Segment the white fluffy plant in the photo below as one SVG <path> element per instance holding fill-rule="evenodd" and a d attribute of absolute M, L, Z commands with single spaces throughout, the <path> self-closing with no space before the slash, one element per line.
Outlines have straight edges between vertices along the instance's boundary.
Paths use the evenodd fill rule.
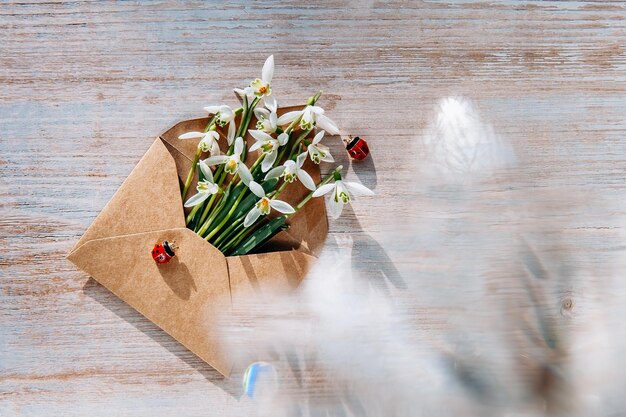
<path fill-rule="evenodd" d="M 244 88 L 234 90 L 242 98 L 242 106 L 234 109 L 224 104 L 204 107 L 209 114 L 209 121 L 203 132 L 186 132 L 178 138 L 188 140 L 198 140 L 198 146 L 182 192 L 185 207 L 192 207 L 186 220 L 189 227 L 227 255 L 242 255 L 256 250 L 280 231 L 288 227 L 287 220 L 307 203 L 311 198 L 330 193 L 329 210 L 332 217 L 338 217 L 344 205 L 350 202 L 353 195 L 373 195 L 372 191 L 360 184 L 342 181 L 340 165 L 317 184 L 303 166 L 308 156 L 315 164 L 334 162 L 327 147 L 321 143 L 325 132 L 334 135 L 339 133 L 337 126 L 316 103 L 321 95 L 318 91 L 301 110 L 291 111 L 278 116 L 278 104 L 271 85 L 274 74 L 274 59 L 271 55 L 264 63 L 260 78 L 255 79 Z M 279 198 L 284 189 L 295 182 L 299 182 L 310 191 L 301 201 L 293 206 Z M 228 148 L 224 155 L 220 153 L 219 142 L 222 138 L 221 128 L 227 128 L 226 138 Z M 187 193 L 196 174 L 198 178 L 197 193 L 187 199 Z M 248 153 L 256 156 L 255 161 L 248 167 L 245 162 Z M 249 148 L 244 139 L 248 135 L 256 140 Z M 253 114 L 258 119 L 253 129 L 249 129 Z M 319 130 L 312 141 L 307 138 L 314 129 Z M 272 210 L 277 211 L 277 218 L 268 216 Z"/>

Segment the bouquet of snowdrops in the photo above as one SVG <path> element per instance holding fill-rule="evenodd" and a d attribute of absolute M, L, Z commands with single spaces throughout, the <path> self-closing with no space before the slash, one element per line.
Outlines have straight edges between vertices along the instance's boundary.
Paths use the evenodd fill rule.
<path fill-rule="evenodd" d="M 337 135 L 339 131 L 335 123 L 324 114 L 324 110 L 316 105 L 321 93 L 313 95 L 301 110 L 288 112 L 278 116 L 278 105 L 271 86 L 274 69 L 274 59 L 271 55 L 264 63 L 261 79 L 254 79 L 247 88 L 234 90 L 242 99 L 242 106 L 234 109 L 226 105 L 204 107 L 210 117 L 204 132 L 190 132 L 180 135 L 180 139 L 199 140 L 194 159 L 182 192 L 185 207 L 192 208 L 186 218 L 187 226 L 227 255 L 244 255 L 256 249 L 288 226 L 287 220 L 312 198 L 330 193 L 329 210 L 332 217 L 337 218 L 353 195 L 373 195 L 372 191 L 358 183 L 342 181 L 340 165 L 317 184 L 303 167 L 308 157 L 315 164 L 335 162 L 328 148 L 321 143 L 326 131 L 329 135 Z M 284 189 L 298 180 L 310 191 L 295 207 L 280 199 Z M 198 177 L 196 194 L 187 199 L 188 190 L 197 172 Z M 245 165 L 246 155 L 255 151 L 258 156 L 251 166 Z M 227 140 L 228 148 L 226 154 L 221 154 L 218 140 Z M 248 134 L 257 141 L 248 148 L 244 139 Z M 249 127 L 253 115 L 257 116 L 257 126 Z M 313 139 L 308 138 L 314 129 L 318 130 Z M 273 211 L 277 212 L 277 216 L 266 216 Z M 228 133 L 220 135 L 220 130 Z"/>

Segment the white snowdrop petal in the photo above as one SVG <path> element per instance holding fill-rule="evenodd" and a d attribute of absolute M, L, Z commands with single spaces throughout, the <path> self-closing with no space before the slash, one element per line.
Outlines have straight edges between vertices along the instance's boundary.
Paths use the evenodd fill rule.
<path fill-rule="evenodd" d="M 249 185 L 250 183 L 253 179 L 252 175 L 248 167 L 243 162 L 238 165 L 238 167 L 237 171 L 244 184 Z"/>
<path fill-rule="evenodd" d="M 320 128 L 323 129 L 332 135 L 335 135 L 339 133 L 339 130 L 335 123 L 330 119 L 327 116 L 319 114 L 321 115 L 317 115 L 316 121 L 316 125 Z"/>
<path fill-rule="evenodd" d="M 249 184 L 250 189 L 257 197 L 262 198 L 266 195 L 265 194 L 263 187 L 255 181 L 251 181 Z"/>
<path fill-rule="evenodd" d="M 264 141 L 273 140 L 272 136 L 271 136 L 265 132 L 258 130 L 249 130 L 249 132 L 253 137 L 255 139 L 258 141 Z"/>
<path fill-rule="evenodd" d="M 205 193 L 197 193 L 186 201 L 184 205 L 186 207 L 192 207 L 197 205 L 201 203 L 206 200 L 209 196 L 209 194 Z"/>
<path fill-rule="evenodd" d="M 337 201 L 333 198 L 332 197 L 329 201 L 328 208 L 329 206 L 329 212 L 332 218 L 337 219 L 341 214 L 344 206 L 343 202 L 339 201 Z"/>
<path fill-rule="evenodd" d="M 261 213 L 260 212 L 255 206 L 249 211 L 244 220 L 244 227 L 248 227 L 255 223 L 259 217 Z"/>
<path fill-rule="evenodd" d="M 269 171 L 264 178 L 264 180 L 268 180 L 274 178 L 278 178 L 282 174 L 286 167 L 281 165 L 270 170 Z"/>
<path fill-rule="evenodd" d="M 199 165 L 200 169 L 204 176 L 208 181 L 213 182 L 213 177 L 212 172 L 208 165 L 207 165 L 205 161 L 199 161 Z"/>
<path fill-rule="evenodd" d="M 277 124 L 281 126 L 284 125 L 288 124 L 292 122 L 298 118 L 302 113 L 302 111 L 292 111 L 284 114 L 278 118 Z"/>
<path fill-rule="evenodd" d="M 349 191 L 358 196 L 372 196 L 376 194 L 374 192 L 363 185 L 355 182 L 344 182 L 344 184 Z"/>
<path fill-rule="evenodd" d="M 204 133 L 200 132 L 194 132 L 189 132 L 182 134 L 177 138 L 181 139 L 195 139 L 204 137 Z"/>
<path fill-rule="evenodd" d="M 279 200 L 270 200 L 270 206 L 276 210 L 284 214 L 290 214 L 295 213 L 295 209 L 289 204 L 283 201 Z"/>
<path fill-rule="evenodd" d="M 319 187 L 318 187 L 316 191 L 312 194 L 312 197 L 318 197 L 326 194 L 332 190 L 334 189 L 335 185 L 333 184 L 325 184 Z"/>
<path fill-rule="evenodd" d="M 296 174 L 301 183 L 307 188 L 312 191 L 313 191 L 317 188 L 316 187 L 315 183 L 309 173 L 302 169 L 298 169 Z"/>
<path fill-rule="evenodd" d="M 265 83 L 271 83 L 273 77 L 274 69 L 274 59 L 273 55 L 270 55 L 266 60 L 263 66 L 262 73 L 262 81 Z"/>
<path fill-rule="evenodd" d="M 210 166 L 221 164 L 229 160 L 229 157 L 225 155 L 220 155 L 218 156 L 212 156 L 204 160 L 205 163 Z"/>

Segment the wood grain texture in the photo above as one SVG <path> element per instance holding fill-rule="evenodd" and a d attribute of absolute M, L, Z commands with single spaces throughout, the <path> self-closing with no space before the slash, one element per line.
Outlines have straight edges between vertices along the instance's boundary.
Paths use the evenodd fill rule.
<path fill-rule="evenodd" d="M 620 2 L 418 2 L 379 1 L 246 2 L 11 1 L 0 4 L 0 306 L 0 416 L 59 415 L 147 416 L 244 414 L 238 381 L 227 381 L 159 329 L 66 261 L 64 257 L 158 135 L 179 120 L 202 116 L 201 106 L 224 101 L 235 103 L 230 90 L 259 75 L 263 59 L 272 52 L 278 62 L 273 87 L 283 105 L 297 104 L 319 88 L 325 91 L 322 104 L 344 132 L 361 135 L 369 141 L 373 158 L 348 170 L 349 176 L 376 190 L 378 198 L 357 200 L 341 219 L 330 223 L 331 236 L 352 233 L 361 262 L 408 271 L 437 269 L 433 260 L 387 244 L 386 232 L 397 229 L 397 216 L 416 216 L 422 219 L 468 214 L 473 208 L 441 207 L 442 213 L 419 212 L 419 195 L 404 192 L 414 172 L 416 142 L 432 120 L 434 106 L 441 97 L 461 95 L 471 98 L 499 134 L 510 142 L 524 169 L 518 172 L 516 198 L 528 192 L 548 206 L 556 201 L 541 194 L 552 189 L 602 202 L 601 209 L 560 210 L 551 221 L 562 225 L 569 244 L 592 253 L 591 266 L 600 266 L 607 252 L 624 254 L 624 247 L 613 240 L 625 221 L 626 197 L 626 10 Z M 416 306 L 416 313 L 425 327 L 439 328 L 445 320 L 425 306 Z M 562 290 L 576 301 L 585 286 Z M 480 196 L 493 202 L 495 193 L 486 186 Z M 340 142 L 331 144 L 333 155 L 344 155 Z M 503 219 L 495 217 L 491 227 L 507 226 Z M 380 214 L 390 209 L 394 216 Z M 381 245 L 389 249 L 381 256 Z"/>

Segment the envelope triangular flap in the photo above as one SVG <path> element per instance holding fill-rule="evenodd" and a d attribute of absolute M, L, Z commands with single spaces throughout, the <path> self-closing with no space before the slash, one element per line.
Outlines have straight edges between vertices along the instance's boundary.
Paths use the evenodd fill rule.
<path fill-rule="evenodd" d="M 178 178 L 173 174 L 176 170 L 175 162 L 161 140 L 156 139 L 146 153 L 101 212 L 74 247 L 72 251 L 77 249 L 86 242 L 95 239 L 186 226 L 181 208 L 182 203 Z"/>

